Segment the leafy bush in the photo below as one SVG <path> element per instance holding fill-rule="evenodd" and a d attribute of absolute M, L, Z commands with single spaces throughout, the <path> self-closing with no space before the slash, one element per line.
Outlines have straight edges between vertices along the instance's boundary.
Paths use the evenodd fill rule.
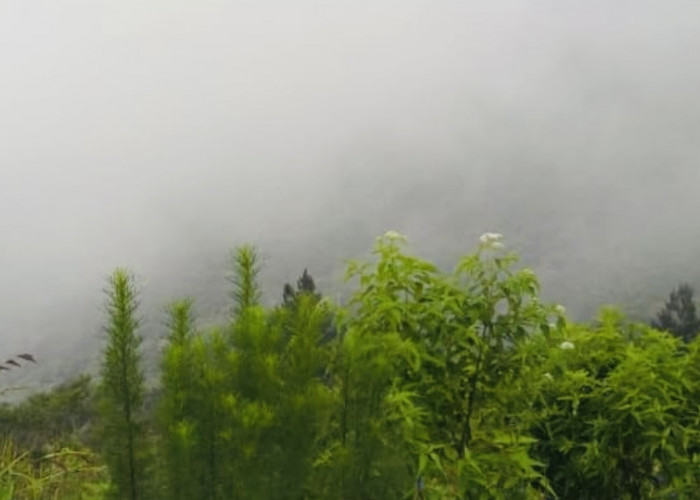
<path fill-rule="evenodd" d="M 477 251 L 460 259 L 453 272 L 443 272 L 431 263 L 406 253 L 404 237 L 391 231 L 376 241 L 373 261 L 350 263 L 347 276 L 358 285 L 350 303 L 341 308 L 320 296 L 306 271 L 295 288 L 285 286 L 282 305 L 270 309 L 260 305 L 259 259 L 253 246 L 239 247 L 233 255 L 231 319 L 225 326 L 199 332 L 190 300 L 176 301 L 170 309 L 168 344 L 163 353 L 155 440 L 145 425 L 112 428 L 137 431 L 133 455 L 139 457 L 137 475 L 146 478 L 143 497 L 176 500 L 310 499 L 536 500 L 556 498 L 571 500 L 699 499 L 700 493 L 700 339 L 686 341 L 643 325 L 628 322 L 616 310 L 605 310 L 591 326 L 568 323 L 563 307 L 540 302 L 538 278 L 505 249 L 500 234 L 484 233 Z M 103 416 L 114 421 L 129 396 L 139 409 L 142 392 L 137 338 L 133 336 L 135 303 L 127 299 L 112 317 L 112 341 L 122 339 L 122 349 L 106 349 L 104 388 L 111 382 L 114 407 Z M 106 485 L 102 467 L 62 476 L 54 469 L 82 454 L 28 455 L 9 450 L 1 482 L 13 498 L 50 498 L 58 491 L 51 481 L 86 474 L 85 482 L 99 489 Z M 128 482 L 115 466 L 124 441 L 115 431 L 102 457 L 113 469 L 112 485 Z M 98 498 L 72 484 L 65 483 L 61 498 Z M 36 399 L 47 415 L 60 415 L 72 391 L 54 408 L 48 399 Z M 118 394 L 120 376 L 132 373 L 134 394 Z M 157 444 L 157 468 L 145 472 L 151 442 Z"/>

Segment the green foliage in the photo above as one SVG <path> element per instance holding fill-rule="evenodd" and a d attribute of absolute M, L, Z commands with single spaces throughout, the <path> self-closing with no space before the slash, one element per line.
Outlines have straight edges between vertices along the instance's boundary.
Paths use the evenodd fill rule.
<path fill-rule="evenodd" d="M 84 375 L 74 380 L 66 382 L 49 391 L 33 395 L 15 406 L 6 405 L 0 406 L 0 431 L 5 438 L 10 438 L 22 449 L 39 450 L 56 442 L 76 444 L 86 444 L 90 441 L 89 428 L 96 416 L 94 393 L 90 376 Z"/>
<path fill-rule="evenodd" d="M 0 500 L 101 500 L 109 485 L 105 468 L 100 463 L 94 453 L 88 450 L 74 450 L 62 448 L 38 455 L 33 455 L 27 451 L 21 452 L 12 441 L 6 440 L 0 446 Z"/>
<path fill-rule="evenodd" d="M 161 402 L 161 444 L 165 471 L 167 498 L 238 499 L 257 498 L 261 499 L 302 498 L 311 487 L 313 463 L 332 408 L 332 392 L 322 379 L 330 359 L 330 348 L 321 342 L 322 326 L 330 314 L 327 305 L 303 293 L 295 298 L 295 306 L 266 311 L 258 305 L 260 287 L 255 280 L 257 259 L 248 247 L 240 247 L 233 281 L 236 285 L 234 322 L 223 331 L 214 330 L 202 335 L 194 335 L 188 302 L 178 302 L 171 309 L 169 344 L 163 358 L 163 390 Z"/>
<path fill-rule="evenodd" d="M 514 272 L 509 269 L 516 262 L 515 256 L 499 254 L 500 245 L 484 244 L 476 254 L 462 259 L 453 275 L 444 275 L 429 263 L 402 253 L 403 237 L 389 232 L 374 248 L 378 259 L 375 266 L 352 263 L 349 275 L 358 276 L 361 288 L 352 304 L 353 309 L 347 336 L 361 338 L 362 349 L 367 350 L 376 343 L 376 351 L 371 351 L 358 363 L 361 376 L 370 378 L 359 383 L 362 392 L 376 385 L 375 401 L 368 404 L 381 415 L 387 414 L 379 402 L 396 397 L 397 391 L 405 403 L 400 417 L 390 425 L 392 431 L 404 427 L 402 438 L 388 439 L 392 446 L 403 445 L 404 454 L 392 449 L 388 453 L 394 457 L 406 456 L 402 466 L 405 473 L 390 496 L 401 499 L 419 474 L 418 483 L 423 485 L 422 494 L 430 498 L 502 498 L 532 497 L 536 494 L 530 483 L 543 479 L 536 469 L 538 464 L 528 456 L 527 426 L 508 413 L 518 411 L 499 401 L 498 392 L 502 387 L 512 383 L 526 370 L 517 348 L 540 329 L 548 329 L 548 319 L 555 311 L 540 304 L 537 299 L 537 281 L 530 270 Z M 367 426 L 391 434 L 374 421 Z M 351 420 L 359 421 L 353 413 Z"/>
<path fill-rule="evenodd" d="M 232 316 L 236 317 L 241 314 L 246 309 L 258 305 L 260 302 L 262 294 L 258 280 L 260 269 L 260 258 L 255 248 L 251 245 L 244 245 L 235 249 L 231 256 L 231 274 L 229 279 L 233 286 L 231 293 L 233 299 Z"/>
<path fill-rule="evenodd" d="M 174 500 L 188 500 L 194 497 L 195 487 L 189 457 L 189 446 L 187 428 L 187 415 L 195 410 L 192 404 L 193 389 L 192 385 L 193 379 L 192 340 L 194 333 L 194 321 L 192 311 L 192 303 L 189 299 L 173 302 L 168 308 L 169 318 L 168 327 L 169 333 L 168 338 L 169 344 L 163 354 L 161 365 L 161 391 L 159 405 L 159 426 L 161 430 L 160 455 L 163 466 L 163 485 L 167 498 Z"/>
<path fill-rule="evenodd" d="M 281 309 L 268 314 L 258 308 L 249 309 L 233 326 L 233 344 L 225 366 L 229 421 L 234 425 L 233 429 L 226 434 L 232 454 L 228 464 L 231 475 L 239 479 L 234 486 L 235 498 L 300 498 L 308 486 L 314 454 L 330 408 L 331 394 L 320 378 L 329 357 L 328 348 L 320 343 L 322 323 L 326 315 L 323 304 L 315 303 L 305 296 L 293 310 Z"/>
<path fill-rule="evenodd" d="M 575 500 L 700 499 L 700 340 L 681 332 L 675 336 L 627 321 L 616 309 L 606 309 L 592 325 L 569 324 L 562 307 L 541 303 L 537 277 L 504 248 L 501 235 L 485 233 L 476 252 L 460 259 L 452 273 L 405 252 L 406 239 L 392 231 L 377 240 L 372 262 L 352 262 L 347 273 L 358 285 L 350 303 L 342 308 L 321 297 L 306 269 L 294 288 L 285 284 L 282 305 L 271 309 L 260 306 L 259 259 L 252 246 L 239 247 L 233 254 L 233 319 L 224 326 L 197 332 L 190 300 L 175 301 L 169 308 L 168 342 L 163 352 L 155 427 L 159 467 L 144 482 L 149 446 L 142 412 L 143 380 L 140 369 L 136 294 L 131 276 L 118 269 L 109 281 L 108 338 L 100 394 L 103 455 L 111 476 L 110 497 L 215 500 L 275 499 L 490 500 L 570 499 Z M 24 445 L 33 447 L 76 432 L 90 416 L 89 382 L 85 379 L 12 408 L 0 408 L 0 423 Z M 13 453 L 0 477 L 0 497 L 36 498 L 33 476 L 6 472 L 44 454 Z M 668 302 L 669 318 L 682 325 L 695 324 L 691 293 L 681 288 Z M 97 498 L 72 487 L 61 498 Z M 105 483 L 98 475 L 85 480 L 98 488 Z M 31 430 L 44 426 L 35 443 L 30 438 Z"/>
<path fill-rule="evenodd" d="M 284 284 L 283 293 L 282 307 L 293 311 L 299 309 L 303 302 L 305 306 L 317 305 L 323 298 L 322 294 L 318 292 L 312 276 L 311 276 L 306 268 L 298 279 L 295 290 L 289 283 Z M 335 324 L 334 312 L 328 307 L 324 307 L 325 317 L 316 327 L 322 330 L 321 342 L 329 342 L 337 336 L 337 327 Z M 288 332 L 287 336 L 292 333 Z"/>
<path fill-rule="evenodd" d="M 132 276 L 124 269 L 117 269 L 109 279 L 107 293 L 107 322 L 105 328 L 107 340 L 102 366 L 102 380 L 100 388 L 100 438 L 112 480 L 111 496 L 116 499 L 138 500 L 144 498 L 144 462 L 147 449 L 140 410 L 143 402 L 143 379 L 139 349 L 141 339 L 136 332 L 139 325 L 137 294 Z"/>
<path fill-rule="evenodd" d="M 179 419 L 168 428 L 182 439 L 182 447 L 170 449 L 181 465 L 170 464 L 174 472 L 187 467 L 195 483 L 178 488 L 187 498 L 419 498 L 532 499 L 551 494 L 567 498 L 650 498 L 668 491 L 690 495 L 696 486 L 694 418 L 686 403 L 692 395 L 682 378 L 696 375 L 684 360 L 680 346 L 668 337 L 638 325 L 622 325 L 620 317 L 608 311 L 594 330 L 567 325 L 562 308 L 540 303 L 536 278 L 529 269 L 516 269 L 517 257 L 504 252 L 499 237 L 489 234 L 476 253 L 462 259 L 453 274 L 441 273 L 434 265 L 403 253 L 401 236 L 390 233 L 376 242 L 376 263 L 352 263 L 348 272 L 360 285 L 347 309 L 335 311 L 339 334 L 329 343 L 321 342 L 324 321 L 332 311 L 313 291 L 288 293 L 285 306 L 271 311 L 240 301 L 236 319 L 225 334 L 215 332 L 194 339 L 188 334 L 172 334 L 168 354 L 173 380 L 186 373 L 188 387 L 180 389 Z"/>
<path fill-rule="evenodd" d="M 193 301 L 190 299 L 183 299 L 171 303 L 168 308 L 169 320 L 168 324 L 170 344 L 179 346 L 187 344 L 191 338 L 194 332 Z"/>
<path fill-rule="evenodd" d="M 539 416 L 533 426 L 533 435 L 538 439 L 534 452 L 547 466 L 547 475 L 555 491 L 564 498 L 601 499 L 669 498 L 671 491 L 679 498 L 696 498 L 697 483 L 697 417 L 689 419 L 686 362 L 678 340 L 643 326 L 625 324 L 619 314 L 606 312 L 597 328 L 571 327 L 550 339 L 543 357 L 541 384 L 536 401 Z"/>

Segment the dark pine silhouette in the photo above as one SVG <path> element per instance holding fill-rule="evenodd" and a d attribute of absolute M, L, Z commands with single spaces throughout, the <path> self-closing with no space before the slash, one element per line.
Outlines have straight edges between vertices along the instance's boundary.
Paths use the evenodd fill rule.
<path fill-rule="evenodd" d="M 322 294 L 317 291 L 313 278 L 306 267 L 302 274 L 297 280 L 296 289 L 289 283 L 284 284 L 282 306 L 293 310 L 298 306 L 300 297 L 305 296 L 312 297 L 314 305 L 322 300 Z M 332 315 L 329 314 L 325 322 L 323 329 L 323 334 L 321 342 L 327 342 L 336 337 L 337 333 L 334 323 Z"/>
<path fill-rule="evenodd" d="M 302 276 L 298 278 L 296 291 L 289 282 L 284 285 L 283 294 L 283 305 L 290 307 L 296 305 L 298 296 L 301 294 L 307 294 L 313 297 L 317 300 L 321 300 L 321 294 L 317 293 L 314 281 L 311 275 L 309 274 L 307 269 L 304 269 Z"/>
<path fill-rule="evenodd" d="M 672 291 L 663 309 L 658 312 L 656 319 L 651 322 L 652 326 L 659 330 L 666 331 L 688 342 L 695 338 L 700 330 L 700 320 L 697 314 L 696 306 L 694 302 L 694 289 L 688 284 L 683 283 L 677 289 Z"/>

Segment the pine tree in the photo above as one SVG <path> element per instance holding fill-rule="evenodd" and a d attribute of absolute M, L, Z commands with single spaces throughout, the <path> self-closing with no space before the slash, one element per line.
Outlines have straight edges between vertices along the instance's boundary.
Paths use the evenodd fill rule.
<path fill-rule="evenodd" d="M 231 257 L 231 272 L 229 279 L 233 286 L 231 294 L 234 302 L 232 310 L 232 316 L 237 317 L 246 309 L 260 304 L 262 295 L 258 281 L 258 277 L 260 270 L 260 258 L 254 246 L 250 245 L 243 245 L 235 249 Z"/>
<path fill-rule="evenodd" d="M 296 291 L 289 282 L 284 285 L 283 294 L 283 305 L 289 307 L 296 305 L 300 296 L 304 294 L 313 298 L 316 302 L 321 299 L 321 295 L 316 292 L 316 287 L 312 276 L 309 274 L 307 269 L 304 269 L 302 276 L 299 279 L 298 277 Z"/>
<path fill-rule="evenodd" d="M 227 380 L 221 385 L 222 399 L 230 401 L 226 426 L 220 434 L 229 437 L 229 450 L 221 464 L 234 478 L 234 494 L 227 498 L 271 500 L 281 498 L 305 498 L 310 485 L 314 460 L 317 456 L 319 436 L 325 430 L 332 406 L 332 389 L 323 383 L 323 376 L 331 355 L 329 344 L 322 345 L 323 327 L 330 313 L 313 293 L 314 284 L 307 272 L 299 281 L 299 288 L 305 291 L 295 296 L 293 304 L 267 311 L 256 304 L 236 303 L 235 307 L 239 312 L 231 326 L 230 353 L 225 358 Z M 257 290 L 258 284 L 244 279 L 254 273 L 240 265 L 233 281 Z M 238 298 L 254 295 L 239 286 Z M 248 266 L 256 260 L 247 258 Z"/>
<path fill-rule="evenodd" d="M 192 308 L 193 306 L 193 301 L 189 299 L 183 299 L 174 302 L 169 305 L 168 310 L 169 320 L 167 325 L 169 332 L 168 339 L 171 345 L 185 345 L 193 333 L 194 327 L 194 320 Z"/>
<path fill-rule="evenodd" d="M 317 488 L 320 479 L 324 474 L 319 475 L 314 463 L 321 455 L 324 447 L 321 443 L 328 437 L 332 412 L 336 404 L 335 390 L 328 382 L 328 370 L 336 345 L 322 341 L 331 312 L 327 304 L 310 294 L 299 294 L 294 308 L 281 307 L 271 315 L 270 327 L 274 329 L 274 322 L 280 321 L 284 337 L 278 370 L 278 386 L 272 394 L 272 401 L 277 418 L 272 433 L 276 446 L 269 460 L 286 473 L 281 475 L 268 472 L 267 481 L 275 486 L 269 498 L 319 498 Z"/>
<path fill-rule="evenodd" d="M 696 307 L 693 299 L 694 293 L 694 289 L 688 284 L 681 284 L 677 289 L 672 291 L 669 298 L 664 307 L 657 315 L 656 320 L 652 320 L 651 324 L 656 329 L 669 332 L 687 342 L 695 338 L 700 330 L 700 319 L 697 314 Z"/>
<path fill-rule="evenodd" d="M 317 291 L 313 278 L 306 268 L 298 279 L 296 285 L 296 289 L 289 283 L 285 284 L 283 289 L 282 306 L 291 311 L 299 309 L 302 299 L 307 298 L 312 307 L 320 303 L 323 295 Z M 322 324 L 323 335 L 319 341 L 325 343 L 337 337 L 337 329 L 332 314 L 327 314 Z"/>
<path fill-rule="evenodd" d="M 193 395 L 196 391 L 191 343 L 194 330 L 194 323 L 191 300 L 184 299 L 172 303 L 168 308 L 169 319 L 168 326 L 168 345 L 163 354 L 161 378 L 162 392 L 159 409 L 162 442 L 161 446 L 167 498 L 174 500 L 188 500 L 195 497 L 195 475 L 193 468 L 191 452 L 194 445 L 190 428 L 190 423 L 193 411 Z"/>
<path fill-rule="evenodd" d="M 112 480 L 112 497 L 119 500 L 139 500 L 145 498 L 143 481 L 144 463 L 144 452 L 147 448 L 140 413 L 144 392 L 139 349 L 142 340 L 136 333 L 140 323 L 137 313 L 138 307 L 137 293 L 132 276 L 125 269 L 116 269 L 109 279 L 106 293 L 108 297 L 106 326 L 107 342 L 102 364 L 102 381 L 100 389 L 101 438 L 104 448 L 104 457 L 109 469 Z"/>

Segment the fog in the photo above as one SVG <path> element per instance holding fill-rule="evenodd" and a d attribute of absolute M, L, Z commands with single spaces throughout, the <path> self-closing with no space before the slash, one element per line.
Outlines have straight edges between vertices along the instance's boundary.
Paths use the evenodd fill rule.
<path fill-rule="evenodd" d="M 58 349 L 93 360 L 100 339 L 99 318 L 104 279 L 117 265 L 131 267 L 142 280 L 145 306 L 156 311 L 177 294 L 196 294 L 205 317 L 226 307 L 224 265 L 229 248 L 250 241 L 264 250 L 267 299 L 275 300 L 282 285 L 308 267 L 326 291 L 339 284 L 343 259 L 366 253 L 377 235 L 390 228 L 406 233 L 417 252 L 449 267 L 456 256 L 472 250 L 481 231 L 500 231 L 541 277 L 546 297 L 565 303 L 576 318 L 586 318 L 605 302 L 628 304 L 644 312 L 680 280 L 700 278 L 694 267 L 700 239 L 696 225 L 700 120 L 698 2 L 506 0 L 496 2 L 459 0 L 346 1 L 84 0 L 0 0 L 0 304 L 0 328 L 6 353 L 30 349 L 50 364 Z"/>

